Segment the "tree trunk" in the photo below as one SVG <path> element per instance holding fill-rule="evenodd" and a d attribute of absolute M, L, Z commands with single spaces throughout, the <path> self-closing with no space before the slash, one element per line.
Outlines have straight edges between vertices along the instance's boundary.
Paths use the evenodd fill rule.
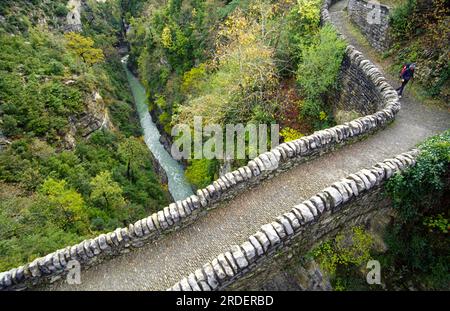
<path fill-rule="evenodd" d="M 130 181 L 131 179 L 131 173 L 130 175 L 131 171 L 131 160 L 129 160 L 127 166 L 127 177 Z"/>

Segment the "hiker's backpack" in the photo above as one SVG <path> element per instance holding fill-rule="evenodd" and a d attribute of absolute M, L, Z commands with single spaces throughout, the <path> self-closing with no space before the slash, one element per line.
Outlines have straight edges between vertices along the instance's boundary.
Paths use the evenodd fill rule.
<path fill-rule="evenodd" d="M 404 73 L 405 73 L 405 71 L 409 68 L 409 64 L 405 64 L 405 66 L 404 64 L 400 73 L 400 78 L 402 78 Z"/>

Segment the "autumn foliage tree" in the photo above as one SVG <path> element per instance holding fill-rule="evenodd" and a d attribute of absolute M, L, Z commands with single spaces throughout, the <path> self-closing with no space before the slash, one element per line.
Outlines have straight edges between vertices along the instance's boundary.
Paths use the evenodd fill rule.
<path fill-rule="evenodd" d="M 94 42 L 92 38 L 86 37 L 74 32 L 70 32 L 65 35 L 67 41 L 67 45 L 68 49 L 72 51 L 79 57 L 83 60 L 83 62 L 89 66 L 92 66 L 97 63 L 104 61 L 104 55 L 102 50 L 94 47 Z"/>
<path fill-rule="evenodd" d="M 188 79 L 192 78 L 201 69 L 208 68 L 208 73 L 202 73 L 201 79 L 196 79 L 194 88 L 188 89 L 194 91 L 191 97 L 188 93 L 188 102 L 180 108 L 179 120 L 188 123 L 192 122 L 194 116 L 203 116 L 206 123 L 245 122 L 251 121 L 253 113 L 257 106 L 264 106 L 265 111 L 274 111 L 271 102 L 267 100 L 270 93 L 274 91 L 278 83 L 277 69 L 273 57 L 274 49 L 264 42 L 262 35 L 264 34 L 263 25 L 258 20 L 247 15 L 242 10 L 238 9 L 230 15 L 219 29 L 215 44 L 215 51 L 213 59 L 205 66 L 193 69 L 185 75 L 184 85 L 189 85 Z"/>

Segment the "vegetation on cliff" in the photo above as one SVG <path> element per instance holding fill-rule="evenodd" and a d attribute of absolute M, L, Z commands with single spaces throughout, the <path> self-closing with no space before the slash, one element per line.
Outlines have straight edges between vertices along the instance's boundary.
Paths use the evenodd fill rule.
<path fill-rule="evenodd" d="M 147 89 L 150 104 L 149 108 L 156 117 L 161 128 L 169 135 L 173 125 L 180 123 L 192 124 L 194 116 L 202 116 L 204 124 L 226 124 L 249 123 L 266 124 L 279 123 L 284 139 L 291 139 L 334 124 L 327 98 L 336 88 L 337 75 L 346 45 L 339 40 L 331 27 L 320 28 L 320 0 L 291 0 L 275 1 L 263 0 L 241 1 L 186 1 L 172 0 L 165 3 L 150 1 L 143 6 L 142 13 L 129 16 L 130 29 L 128 36 L 131 46 L 130 60 L 137 70 Z M 188 161 L 187 176 L 196 187 L 202 187 L 214 179 L 223 163 L 216 160 L 200 161 Z M 244 161 L 233 161 L 232 168 L 242 165 Z"/>
<path fill-rule="evenodd" d="M 386 269 L 386 279 L 393 284 L 405 289 L 409 286 L 420 289 L 447 289 L 450 282 L 450 259 L 448 251 L 450 244 L 450 240 L 448 236 L 450 215 L 448 208 L 450 204 L 450 129 L 442 134 L 429 139 L 420 145 L 421 153 L 417 160 L 417 164 L 402 174 L 394 176 L 387 184 L 387 193 L 392 200 L 396 215 L 393 223 L 388 229 L 385 239 L 388 249 L 387 253 L 383 255 L 381 263 Z"/>
<path fill-rule="evenodd" d="M 422 87 L 424 95 L 439 98 L 445 103 L 450 102 L 450 88 L 449 81 L 450 73 L 449 52 L 450 40 L 449 15 L 450 11 L 447 0 L 405 0 L 399 2 L 392 11 L 391 16 L 391 22 L 394 45 L 387 55 L 393 55 L 394 61 L 393 70 L 398 72 L 404 62 L 416 62 L 418 66 L 416 74 L 417 79 Z"/>
<path fill-rule="evenodd" d="M 140 137 L 141 132 L 117 49 L 122 39 L 121 1 L 98 2 L 89 0 L 82 13 L 83 33 L 63 33 L 68 1 L 23 1 L 1 1 L 0 11 L 0 135 L 7 143 L 0 146 L 0 271 L 22 264 L 60 248 L 117 227 L 121 227 L 163 207 L 168 203 L 168 194 L 154 172 L 148 150 Z"/>

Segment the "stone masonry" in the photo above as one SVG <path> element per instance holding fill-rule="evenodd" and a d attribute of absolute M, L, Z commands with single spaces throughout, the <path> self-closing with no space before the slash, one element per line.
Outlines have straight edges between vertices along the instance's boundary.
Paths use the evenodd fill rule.
<path fill-rule="evenodd" d="M 390 48 L 391 42 L 389 36 L 389 18 L 390 8 L 375 1 L 357 0 L 349 0 L 347 9 L 350 19 L 359 27 L 374 49 L 380 52 L 383 52 Z"/>
<path fill-rule="evenodd" d="M 363 224 L 389 207 L 389 201 L 382 193 L 384 183 L 394 175 L 414 165 L 418 150 L 413 150 L 376 164 L 368 169 L 361 170 L 342 179 L 319 192 L 307 200 L 293 207 L 290 211 L 279 216 L 272 222 L 261 226 L 260 230 L 251 236 L 240 245 L 233 245 L 227 252 L 220 254 L 213 260 L 178 282 L 167 290 L 184 291 L 204 291 L 245 288 L 249 283 L 255 283 L 255 277 L 260 277 L 270 266 L 271 261 L 286 262 L 304 254 L 318 241 L 331 236 L 343 228 Z M 289 253 L 293 249 L 298 250 L 295 256 Z M 283 260 L 278 259 L 283 256 Z"/>
<path fill-rule="evenodd" d="M 379 110 L 383 110 L 384 100 L 382 95 L 376 87 L 373 80 L 368 76 L 357 66 L 355 66 L 349 54 L 345 54 L 343 60 L 339 74 L 338 82 L 339 86 L 339 90 L 335 96 L 329 100 L 335 110 L 355 111 L 361 115 L 367 115 L 375 113 Z"/>

